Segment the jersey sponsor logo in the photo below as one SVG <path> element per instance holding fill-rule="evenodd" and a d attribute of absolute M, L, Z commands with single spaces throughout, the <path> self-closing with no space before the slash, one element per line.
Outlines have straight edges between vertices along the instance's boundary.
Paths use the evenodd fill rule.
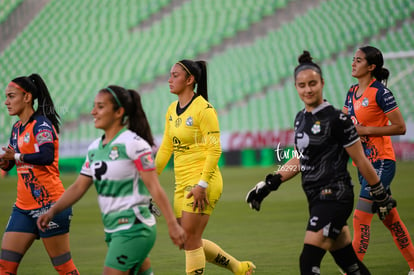
<path fill-rule="evenodd" d="M 52 142 L 53 140 L 53 136 L 51 132 L 49 131 L 42 131 L 36 135 L 36 140 L 40 146 L 45 143 Z"/>
<path fill-rule="evenodd" d="M 314 125 L 312 126 L 311 130 L 313 134 L 317 134 L 320 133 L 321 129 L 320 121 L 316 121 Z"/>
<path fill-rule="evenodd" d="M 107 169 L 107 164 L 103 161 L 99 161 L 95 163 L 93 163 L 94 177 L 99 181 L 101 180 L 103 175 L 106 173 Z"/>
<path fill-rule="evenodd" d="M 176 137 L 174 136 L 172 140 L 173 140 L 173 145 L 174 151 L 181 151 L 188 150 L 189 148 L 189 146 L 185 146 L 181 145 L 181 141 Z"/>
<path fill-rule="evenodd" d="M 305 133 L 297 133 L 296 135 L 296 139 L 297 149 L 298 149 L 303 152 L 303 149 L 307 148 L 309 144 L 310 138 L 309 140 L 309 136 Z"/>
<path fill-rule="evenodd" d="M 118 159 L 119 155 L 118 147 L 117 146 L 113 146 L 111 151 L 109 155 L 109 157 L 111 160 L 115 160 Z"/>
<path fill-rule="evenodd" d="M 182 119 L 181 118 L 177 118 L 175 122 L 175 127 L 178 128 L 182 123 Z"/>
<path fill-rule="evenodd" d="M 193 124 L 193 119 L 191 116 L 187 118 L 186 123 L 187 126 L 192 126 Z"/>

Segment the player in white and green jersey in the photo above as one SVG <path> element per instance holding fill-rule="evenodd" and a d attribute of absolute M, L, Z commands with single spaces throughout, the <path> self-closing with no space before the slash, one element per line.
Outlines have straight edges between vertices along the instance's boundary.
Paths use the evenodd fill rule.
<path fill-rule="evenodd" d="M 140 98 L 137 92 L 113 85 L 99 91 L 95 98 L 94 106 L 91 113 L 94 117 L 95 127 L 104 130 L 105 134 L 93 142 L 89 147 L 86 159 L 78 178 L 65 192 L 49 211 L 38 219 L 38 226 L 42 229 L 46 228 L 52 217 L 81 198 L 93 183 L 96 187 L 108 248 L 108 252 L 105 259 L 104 274 L 129 274 L 152 274 L 152 268 L 145 263 L 146 269 L 139 271 L 154 244 L 156 235 L 155 220 L 149 209 L 151 196 L 155 200 L 166 219 L 172 241 L 179 247 L 183 246 L 186 236 L 184 231 L 175 219 L 172 209 L 164 190 L 160 186 L 155 168 L 151 147 L 154 143 L 150 128 L 141 104 Z"/>
<path fill-rule="evenodd" d="M 104 147 L 100 138 L 94 141 L 89 147 L 87 157 L 80 174 L 92 177 L 98 194 L 98 200 L 106 233 L 110 233 L 131 228 L 134 223 L 138 221 L 150 226 L 155 225 L 155 218 L 150 212 L 148 206 L 151 197 L 139 174 L 140 171 L 147 171 L 155 169 L 151 147 L 146 141 L 131 131 L 123 129 L 109 142 Z"/>

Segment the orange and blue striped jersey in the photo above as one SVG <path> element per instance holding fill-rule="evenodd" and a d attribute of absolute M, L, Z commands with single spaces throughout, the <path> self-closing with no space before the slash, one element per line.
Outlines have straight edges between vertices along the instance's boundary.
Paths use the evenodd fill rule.
<path fill-rule="evenodd" d="M 21 121 L 16 122 L 13 126 L 9 143 L 9 148 L 11 148 L 17 153 L 24 154 L 23 161 L 15 161 L 18 177 L 16 206 L 24 210 L 37 209 L 57 200 L 64 193 L 64 188 L 59 177 L 58 158 L 59 140 L 55 129 L 52 124 L 46 117 L 39 115 L 33 115 L 26 125 L 22 125 Z"/>
<path fill-rule="evenodd" d="M 381 83 L 374 79 L 360 97 L 357 97 L 357 93 L 359 86 L 358 84 L 351 86 L 347 94 L 344 106 L 350 116 L 355 124 L 360 124 L 364 126 L 382 127 L 390 124 L 387 115 L 388 114 L 398 109 L 398 106 L 392 92 Z M 372 163 L 379 159 L 388 159 L 395 160 L 395 155 L 390 136 L 369 136 L 363 143 L 365 154 Z"/>

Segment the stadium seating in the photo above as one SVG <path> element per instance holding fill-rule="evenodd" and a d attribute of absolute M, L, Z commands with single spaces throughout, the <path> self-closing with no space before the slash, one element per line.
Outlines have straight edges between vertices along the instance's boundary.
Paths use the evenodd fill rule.
<path fill-rule="evenodd" d="M 4 21 L 6 20 L 10 13 L 14 11 L 15 8 L 19 5 L 20 5 L 23 0 L 4 0 L 0 2 L 0 24 Z"/>
<path fill-rule="evenodd" d="M 326 81 L 325 97 L 339 107 L 343 105 L 344 96 L 350 84 L 354 82 L 349 73 L 353 52 L 362 42 L 376 45 L 384 52 L 407 51 L 413 49 L 413 20 L 414 4 L 409 0 L 357 0 L 351 2 L 336 0 L 315 2 L 314 7 L 260 36 L 252 37 L 251 41 L 226 47 L 226 41 L 249 29 L 266 17 L 283 13 L 294 0 L 227 0 L 212 0 L 208 1 L 188 0 L 170 7 L 172 0 L 146 0 L 140 1 L 126 0 L 122 6 L 116 1 L 82 0 L 64 1 L 52 0 L 30 24 L 26 27 L 0 56 L 3 72 L 0 76 L 0 82 L 3 87 L 15 76 L 39 72 L 45 79 L 53 95 L 57 109 L 65 123 L 72 126 L 63 128 L 61 138 L 65 142 L 78 142 L 95 138 L 99 133 L 88 118 L 94 96 L 98 90 L 110 84 L 117 84 L 140 90 L 143 85 L 152 84 L 141 96 L 155 135 L 162 135 L 167 105 L 177 98 L 169 94 L 167 79 L 170 66 L 182 58 L 196 58 L 202 54 L 209 54 L 209 98 L 219 112 L 222 131 L 261 131 L 291 128 L 293 118 L 302 105 L 294 89 L 292 72 L 297 63 L 297 56 L 304 49 L 308 49 L 323 67 Z M 413 80 L 406 77 L 395 83 L 390 83 L 390 89 L 395 92 L 405 117 L 414 118 L 413 95 L 409 87 L 413 87 Z M 408 60 L 397 59 L 385 61 L 393 76 L 409 70 L 412 63 Z M 0 19 L 10 13 L 22 0 L 10 0 L 1 2 Z M 14 119 L 9 117 L 3 107 L 0 111 L 0 128 L 9 128 Z M 352 21 L 352 15 L 358 14 L 365 7 L 371 7 L 369 16 L 364 16 Z M 5 142 L 8 133 L 0 133 L 0 142 Z M 153 16 L 160 15 L 161 10 L 169 7 L 157 20 L 152 21 Z M 216 51 L 218 45 L 225 50 Z"/>

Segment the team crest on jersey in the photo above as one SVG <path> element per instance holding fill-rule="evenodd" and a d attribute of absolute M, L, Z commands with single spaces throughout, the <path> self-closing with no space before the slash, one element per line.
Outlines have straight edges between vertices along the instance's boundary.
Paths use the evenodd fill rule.
<path fill-rule="evenodd" d="M 316 121 L 314 125 L 312 126 L 311 130 L 313 134 L 317 134 L 320 133 L 321 130 L 320 121 Z"/>
<path fill-rule="evenodd" d="M 182 121 L 182 119 L 181 118 L 177 118 L 177 120 L 175 122 L 175 127 L 177 128 L 181 125 Z"/>
<path fill-rule="evenodd" d="M 169 121 L 172 121 L 173 120 L 171 114 L 169 117 Z"/>
<path fill-rule="evenodd" d="M 29 143 L 30 141 L 30 134 L 28 133 L 26 133 L 23 140 L 25 143 Z"/>
<path fill-rule="evenodd" d="M 362 102 L 362 106 L 365 107 L 367 107 L 369 103 L 369 102 L 368 98 L 364 98 Z"/>
<path fill-rule="evenodd" d="M 193 120 L 191 116 L 187 118 L 186 123 L 187 126 L 192 126 L 193 124 Z"/>
<path fill-rule="evenodd" d="M 116 146 L 112 147 L 112 149 L 109 155 L 109 158 L 112 160 L 116 160 L 119 156 L 118 148 L 119 147 Z"/>

